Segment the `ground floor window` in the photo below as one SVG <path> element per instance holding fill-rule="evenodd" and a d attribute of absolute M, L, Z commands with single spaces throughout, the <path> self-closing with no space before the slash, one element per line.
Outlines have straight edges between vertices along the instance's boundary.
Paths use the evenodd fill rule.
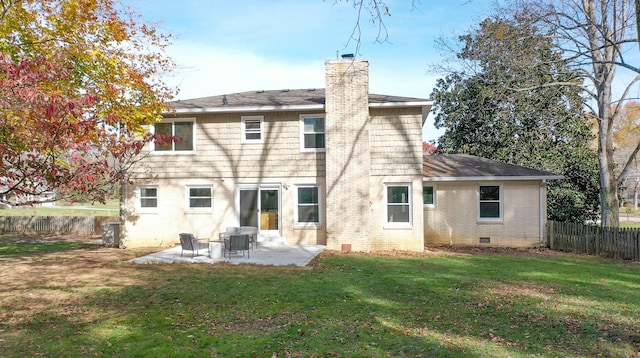
<path fill-rule="evenodd" d="M 423 202 L 424 206 L 431 207 L 435 206 L 435 193 L 434 186 L 425 186 L 427 185 L 423 186 Z"/>
<path fill-rule="evenodd" d="M 295 221 L 297 223 L 305 223 L 320 224 L 320 191 L 318 186 L 312 185 L 307 186 L 297 186 L 297 207 Z"/>
<path fill-rule="evenodd" d="M 386 212 L 386 223 L 411 223 L 411 184 L 385 184 Z"/>
<path fill-rule="evenodd" d="M 158 204 L 158 186 L 144 186 L 139 188 L 140 206 L 142 208 L 157 208 Z"/>
<path fill-rule="evenodd" d="M 189 198 L 188 200 L 189 204 L 189 208 L 212 208 L 212 186 L 189 186 L 188 189 L 188 194 Z"/>
<path fill-rule="evenodd" d="M 502 206 L 501 201 L 501 187 L 498 185 L 479 185 L 479 219 L 500 219 L 502 210 L 501 209 Z"/>

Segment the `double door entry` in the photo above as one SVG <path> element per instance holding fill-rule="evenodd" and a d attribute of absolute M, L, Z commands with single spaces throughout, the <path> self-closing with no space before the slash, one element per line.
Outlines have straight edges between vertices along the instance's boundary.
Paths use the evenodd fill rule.
<path fill-rule="evenodd" d="M 238 187 L 237 201 L 239 210 L 238 215 L 240 226 L 250 226 L 257 227 L 261 236 L 266 237 L 280 237 L 280 184 L 257 184 L 255 185 L 242 185 Z"/>

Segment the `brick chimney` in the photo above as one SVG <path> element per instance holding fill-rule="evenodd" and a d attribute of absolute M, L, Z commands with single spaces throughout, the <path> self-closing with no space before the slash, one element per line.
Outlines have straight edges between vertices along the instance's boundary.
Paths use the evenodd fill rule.
<path fill-rule="evenodd" d="M 370 185 L 369 106 L 368 107 L 369 78 L 368 74 L 369 64 L 367 60 L 357 60 L 352 57 L 343 57 L 343 60 L 330 60 L 325 62 L 326 114 L 325 122 L 326 138 L 326 193 L 327 245 L 328 249 L 340 250 L 345 245 L 351 245 L 352 251 L 370 251 L 369 232 L 370 223 L 369 218 L 371 212 Z"/>

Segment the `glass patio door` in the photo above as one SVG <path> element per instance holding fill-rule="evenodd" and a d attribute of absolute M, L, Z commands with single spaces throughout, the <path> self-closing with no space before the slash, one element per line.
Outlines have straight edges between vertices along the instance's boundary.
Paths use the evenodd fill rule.
<path fill-rule="evenodd" d="M 274 236 L 276 237 L 280 235 L 280 192 L 279 185 L 246 185 L 240 187 L 238 192 L 239 222 L 241 226 L 253 226 L 258 228 L 259 232 L 262 236 Z"/>

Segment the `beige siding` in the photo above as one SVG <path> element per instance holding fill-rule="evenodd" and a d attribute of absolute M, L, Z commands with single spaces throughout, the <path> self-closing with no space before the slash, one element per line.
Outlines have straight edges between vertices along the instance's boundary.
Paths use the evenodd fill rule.
<path fill-rule="evenodd" d="M 133 176 L 133 182 L 128 188 L 129 198 L 128 205 L 129 219 L 125 227 L 125 236 L 129 246 L 165 246 L 177 244 L 179 232 L 193 232 L 197 237 L 214 239 L 228 226 L 237 226 L 235 200 L 237 185 L 243 183 L 281 183 L 281 234 L 289 243 L 312 244 L 327 244 L 329 249 L 340 250 L 343 243 L 349 243 L 355 251 L 398 250 L 423 251 L 423 230 L 421 206 L 421 145 L 420 114 L 419 110 L 374 109 L 371 116 L 366 116 L 371 128 L 356 138 L 367 138 L 360 146 L 372 151 L 355 155 L 350 152 L 352 145 L 343 143 L 333 144 L 337 156 L 346 160 L 341 166 L 332 168 L 335 179 L 332 186 L 325 183 L 325 153 L 300 152 L 300 112 L 216 114 L 196 115 L 196 151 L 189 154 L 162 154 L 152 153 L 144 159 Z M 410 228 L 390 228 L 384 226 L 384 202 L 383 191 L 385 182 L 410 182 L 414 191 L 413 222 Z M 295 225 L 295 184 L 321 184 L 322 222 L 319 226 Z M 187 210 L 186 184 L 212 184 L 214 189 L 213 209 L 206 211 Z M 243 144 L 241 140 L 241 116 L 264 115 L 264 143 Z M 138 210 L 139 198 L 135 197 L 137 186 L 146 184 L 158 185 L 160 197 L 158 210 Z M 334 226 L 333 241 L 329 242 L 327 233 L 328 221 L 333 217 Z M 345 184 L 340 196 L 336 191 L 336 180 Z M 326 201 L 329 195 L 336 197 L 330 206 Z M 365 180 L 354 189 L 357 179 Z M 373 174 L 369 175 L 369 159 Z"/>
<path fill-rule="evenodd" d="M 241 117 L 248 115 L 263 115 L 259 113 L 207 114 L 196 116 L 196 135 L 195 152 L 186 154 L 168 153 L 151 153 L 139 164 L 133 177 L 146 177 L 151 176 L 167 178 L 188 178 L 196 176 L 220 178 L 251 178 L 324 176 L 325 153 L 300 152 L 300 129 L 299 120 L 300 112 L 276 112 L 272 113 L 264 113 L 264 142 L 260 143 L 241 143 Z M 186 116 L 179 118 L 191 118 Z"/>
<path fill-rule="evenodd" d="M 370 185 L 371 207 L 371 251 L 405 250 L 414 251 L 423 251 L 424 247 L 422 196 L 422 115 L 420 109 L 394 109 L 379 108 L 371 110 L 371 172 Z M 385 184 L 410 182 L 413 193 L 411 200 L 412 204 L 412 224 L 404 227 L 396 227 L 386 224 L 385 209 Z"/>
<path fill-rule="evenodd" d="M 371 124 L 370 128 L 371 144 L 371 174 L 376 176 L 383 175 L 411 175 L 422 176 L 422 116 L 420 108 L 406 109 L 381 109 L 371 109 Z"/>
<path fill-rule="evenodd" d="M 372 199 L 370 211 L 371 221 L 371 251 L 389 251 L 393 250 L 424 251 L 423 220 L 422 189 L 422 177 L 410 176 L 387 176 L 385 177 L 371 177 L 370 194 Z M 385 207 L 385 184 L 392 184 L 403 183 L 411 184 L 412 192 L 411 202 L 412 206 L 411 219 L 411 223 L 403 226 L 394 226 L 386 224 Z"/>
<path fill-rule="evenodd" d="M 234 189 L 225 187 L 224 183 L 215 180 L 194 178 L 185 180 L 164 179 L 154 180 L 135 180 L 126 186 L 123 190 L 128 199 L 124 210 L 127 219 L 124 228 L 125 246 L 130 247 L 163 247 L 172 246 L 179 243 L 178 234 L 182 232 L 191 232 L 199 238 L 215 238 L 215 232 L 220 230 L 224 217 L 233 215 L 229 211 L 234 207 L 226 205 L 233 198 L 228 195 Z M 187 185 L 213 185 L 213 209 L 188 210 L 188 203 Z M 158 187 L 158 208 L 140 208 L 139 187 L 143 185 L 152 185 Z"/>
<path fill-rule="evenodd" d="M 224 232 L 227 226 L 238 226 L 236 215 L 236 192 L 238 184 L 255 184 L 249 181 L 236 182 L 232 180 L 214 180 L 203 178 L 192 178 L 187 180 L 179 179 L 136 180 L 122 190 L 129 199 L 125 210 L 127 217 L 124 229 L 127 247 L 165 247 L 179 244 L 178 234 L 182 232 L 190 232 L 203 239 L 216 239 L 220 232 Z M 324 220 L 319 226 L 305 225 L 295 225 L 294 220 L 296 205 L 296 184 L 316 184 L 323 188 L 325 182 L 312 177 L 300 178 L 265 178 L 264 183 L 279 184 L 281 198 L 280 205 L 281 210 L 279 218 L 282 236 L 291 244 L 326 244 L 325 224 Z M 209 185 L 213 185 L 213 208 L 201 210 L 188 209 L 187 185 Z M 158 185 L 158 207 L 154 209 L 141 209 L 139 203 L 138 188 L 144 185 Z M 323 201 L 320 208 L 324 208 Z M 322 219 L 326 216 L 323 212 Z"/>
<path fill-rule="evenodd" d="M 435 185 L 436 200 L 434 208 L 424 208 L 424 234 L 426 243 L 461 245 L 480 245 L 480 237 L 489 237 L 491 246 L 528 247 L 539 245 L 540 239 L 541 207 L 541 194 L 540 190 L 544 190 L 539 181 L 515 181 L 499 183 L 487 182 L 481 184 L 488 185 L 501 184 L 503 192 L 503 219 L 496 222 L 478 220 L 478 182 L 426 183 L 424 185 Z M 545 215 L 545 210 L 543 206 L 541 215 Z M 544 199 L 543 205 L 547 204 Z"/>

